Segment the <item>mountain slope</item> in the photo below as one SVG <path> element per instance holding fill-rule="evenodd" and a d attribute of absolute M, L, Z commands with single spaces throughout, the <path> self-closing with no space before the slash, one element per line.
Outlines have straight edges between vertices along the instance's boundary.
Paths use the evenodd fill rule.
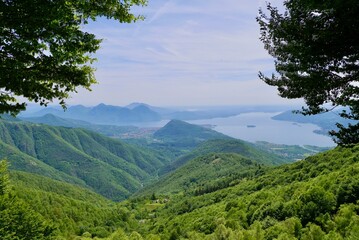
<path fill-rule="evenodd" d="M 188 161 L 174 172 L 166 176 L 163 181 L 147 189 L 148 196 L 130 199 L 114 206 L 112 203 L 88 190 L 83 191 L 79 187 L 22 172 L 12 172 L 13 186 L 19 197 L 31 205 L 36 211 L 52 221 L 59 229 L 58 235 L 70 240 L 82 235 L 83 239 L 90 238 L 125 239 L 131 235 L 130 239 L 141 239 L 140 234 L 145 239 L 252 239 L 260 240 L 271 239 L 357 239 L 359 232 L 359 145 L 348 148 L 339 147 L 296 162 L 275 167 L 267 167 L 237 153 L 209 153 Z M 53 128 L 49 133 L 72 143 L 74 148 L 78 149 L 82 148 L 87 154 L 95 155 L 91 140 L 81 141 L 85 137 L 75 131 L 70 133 L 60 128 Z M 0 130 L 1 138 L 6 140 L 5 146 L 17 151 L 17 144 L 31 154 L 37 156 L 38 151 L 31 150 L 38 144 L 30 144 L 31 134 L 28 139 L 24 138 L 24 145 L 19 144 L 19 139 L 11 134 L 7 127 Z M 234 151 L 241 145 L 243 153 L 255 156 L 255 152 L 244 142 L 240 143 L 225 144 L 226 140 L 212 140 L 207 146 L 211 150 Z M 37 133 L 36 126 L 26 124 L 12 123 L 12 127 L 17 129 L 16 133 L 25 137 L 28 132 Z M 101 135 L 87 133 L 97 142 L 106 149 L 110 149 L 113 154 L 117 151 L 114 142 L 106 142 Z M 41 162 L 33 157 L 34 164 Z M 162 193 L 169 194 L 163 197 Z"/>
<path fill-rule="evenodd" d="M 82 186 L 86 186 L 85 182 L 82 180 L 73 176 L 71 176 L 51 166 L 50 166 L 34 157 L 22 152 L 16 147 L 5 143 L 0 140 L 0 159 L 5 159 L 9 161 L 10 165 L 10 169 L 15 169 L 27 172 L 30 172 L 43 175 L 48 177 L 54 179 L 67 182 L 76 184 Z"/>
<path fill-rule="evenodd" d="M 142 231 L 143 237 L 154 234 L 163 239 L 171 238 L 184 239 L 289 239 L 356 239 L 359 233 L 359 216 L 358 212 L 359 204 L 359 145 L 352 148 L 337 147 L 336 149 L 309 157 L 304 160 L 274 168 L 263 169 L 261 173 L 240 179 L 236 185 L 210 193 L 195 196 L 192 194 L 173 196 L 171 200 L 156 209 L 156 217 L 147 223 L 147 228 Z"/>
<path fill-rule="evenodd" d="M 124 227 L 123 222 L 119 219 L 120 212 L 118 212 L 115 204 L 102 196 L 84 188 L 38 175 L 19 171 L 10 171 L 10 178 L 12 187 L 14 194 L 22 200 L 38 213 L 42 215 L 47 221 L 51 222 L 56 231 L 56 237 L 53 239 L 74 239 L 76 235 L 81 235 L 86 231 L 91 232 L 95 235 L 100 236 L 107 232 L 111 232 L 115 228 Z"/>
<path fill-rule="evenodd" d="M 254 175 L 257 170 L 262 168 L 259 163 L 254 160 L 247 158 L 235 153 L 209 153 L 211 154 L 201 155 L 189 161 L 181 167 L 159 179 L 158 181 L 139 192 L 142 195 L 148 195 L 152 193 L 159 194 L 177 194 L 183 192 L 198 194 L 205 192 L 210 192 L 227 187 L 232 184 L 233 181 L 246 176 Z"/>
<path fill-rule="evenodd" d="M 257 171 L 263 167 L 284 164 L 292 161 L 284 157 L 261 150 L 255 147 L 255 145 L 241 140 L 229 139 L 218 139 L 216 140 L 210 140 L 203 143 L 189 153 L 184 155 L 160 170 L 159 174 L 163 176 L 159 180 L 143 190 L 142 192 L 149 194 L 152 192 L 157 193 L 178 193 L 183 191 L 196 192 L 207 192 L 212 191 L 229 186 L 236 178 L 240 178 L 243 174 L 247 176 L 252 175 Z"/>
<path fill-rule="evenodd" d="M 157 153 L 136 147 L 136 148 L 122 142 L 82 129 L 72 129 L 61 127 L 53 127 L 42 125 L 23 123 L 0 121 L 0 137 L 1 157 L 9 160 L 12 169 L 23 170 L 51 177 L 60 180 L 65 180 L 72 183 L 78 183 L 86 186 L 107 197 L 117 200 L 123 199 L 141 187 L 142 183 L 155 174 L 157 169 L 165 164 L 166 159 Z"/>
<path fill-rule="evenodd" d="M 276 165 L 291 162 L 288 158 L 264 151 L 259 149 L 253 144 L 242 140 L 232 139 L 217 139 L 213 140 L 210 140 L 202 143 L 196 148 L 190 152 L 180 157 L 168 165 L 164 166 L 160 171 L 160 175 L 173 171 L 187 163 L 188 161 L 197 157 L 211 153 L 236 153 L 248 158 L 255 160 L 258 163 L 266 165 Z"/>
<path fill-rule="evenodd" d="M 59 229 L 58 235 L 70 240 L 82 235 L 83 239 L 93 237 L 109 239 L 136 239 L 171 239 L 254 239 L 258 240 L 271 239 L 357 239 L 359 231 L 359 145 L 349 148 L 340 147 L 293 163 L 273 168 L 260 168 L 255 163 L 252 169 L 236 176 L 230 186 L 211 191 L 189 191 L 175 195 L 164 196 L 153 194 L 147 197 L 136 198 L 113 206 L 105 200 L 87 191 L 85 192 L 62 183 L 28 174 L 15 172 L 14 188 L 20 196 L 47 219 L 51 219 Z M 252 165 L 248 159 L 231 154 L 219 154 L 202 157 L 197 163 L 207 164 L 209 168 L 215 169 L 216 164 L 220 164 L 217 177 L 221 178 L 220 172 L 223 166 L 230 167 L 235 162 L 240 161 L 239 168 L 243 169 Z M 196 177 L 206 177 L 198 166 Z"/>

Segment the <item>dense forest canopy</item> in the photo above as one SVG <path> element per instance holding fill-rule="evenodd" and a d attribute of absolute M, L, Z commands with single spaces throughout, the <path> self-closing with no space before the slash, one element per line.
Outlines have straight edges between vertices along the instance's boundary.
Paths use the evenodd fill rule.
<path fill-rule="evenodd" d="M 50 102 L 57 99 L 61 105 L 65 107 L 65 101 L 71 91 L 75 93 L 80 86 L 90 90 L 91 85 L 95 83 L 94 70 L 90 65 L 95 59 L 89 55 L 99 49 L 100 40 L 93 34 L 84 31 L 79 27 L 83 24 L 87 24 L 90 19 L 94 20 L 99 17 L 111 18 L 123 23 L 129 23 L 142 18 L 131 13 L 131 5 L 145 5 L 145 0 L 94 1 L 90 0 L 81 1 L 75 0 L 70 1 L 60 0 L 56 1 L 46 0 L 35 0 L 30 2 L 26 0 L 2 0 L 0 6 L 0 113 L 10 113 L 15 114 L 27 107 L 25 103 L 18 102 L 18 96 L 31 101 L 37 102 L 41 105 L 46 105 Z"/>
<path fill-rule="evenodd" d="M 359 69 L 359 36 L 358 32 L 359 26 L 359 2 L 355 0 L 342 1 L 338 0 L 330 1 L 296 0 L 288 0 L 283 2 L 286 10 L 282 13 L 268 2 L 267 6 L 268 14 L 261 8 L 257 20 L 260 26 L 261 36 L 260 38 L 269 54 L 275 58 L 275 67 L 277 74 L 268 77 L 260 72 L 260 78 L 268 84 L 277 87 L 281 97 L 288 98 L 304 98 L 307 106 L 301 112 L 305 114 L 316 114 L 328 111 L 339 106 L 347 107 L 341 113 L 342 117 L 359 121 L 359 87 L 358 83 Z M 359 143 L 359 123 L 346 126 L 338 124 L 339 132 L 330 132 L 339 144 Z"/>
<path fill-rule="evenodd" d="M 111 202 L 92 192 L 70 184 L 54 180 L 41 176 L 19 171 L 11 172 L 12 189 L 7 189 L 5 194 L 0 193 L 0 202 L 4 210 L 0 216 L 0 226 L 9 227 L 0 229 L 0 236 L 14 234 L 6 239 L 14 239 L 24 233 L 22 226 L 31 226 L 33 238 L 23 239 L 46 239 L 51 235 L 58 239 L 163 239 L 216 239 L 333 239 L 355 239 L 359 232 L 358 200 L 359 192 L 359 159 L 358 145 L 351 148 L 338 147 L 333 150 L 313 156 L 301 161 L 277 167 L 267 167 L 239 156 L 244 167 L 239 175 L 228 178 L 215 178 L 211 186 L 196 185 L 192 175 L 188 183 L 193 185 L 191 191 L 182 191 L 177 194 L 163 195 L 155 191 L 150 194 L 140 196 L 118 203 Z M 214 168 L 219 165 L 228 164 L 235 159 L 233 154 L 213 154 L 203 158 L 198 164 Z M 1 165 L 0 183 L 8 184 L 6 178 L 2 178 L 6 165 Z M 183 174 L 174 180 L 174 182 L 181 181 Z M 22 214 L 26 218 L 17 219 L 18 214 Z M 228 180 L 230 184 L 223 184 Z M 11 224 L 6 220 L 11 219 Z"/>

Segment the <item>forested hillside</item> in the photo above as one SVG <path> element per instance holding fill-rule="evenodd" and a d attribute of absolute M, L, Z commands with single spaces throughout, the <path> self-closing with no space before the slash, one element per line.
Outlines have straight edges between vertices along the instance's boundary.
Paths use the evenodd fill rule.
<path fill-rule="evenodd" d="M 46 220 L 54 226 L 54 235 L 62 236 L 69 240 L 76 235 L 81 235 L 86 231 L 90 232 L 95 236 L 106 236 L 111 233 L 114 229 L 120 227 L 125 228 L 127 223 L 122 221 L 122 210 L 115 203 L 108 199 L 87 189 L 41 176 L 20 171 L 10 171 L 11 181 L 18 197 L 29 205 Z"/>
<path fill-rule="evenodd" d="M 291 160 L 285 157 L 264 151 L 258 148 L 251 143 L 244 141 L 236 139 L 214 139 L 203 142 L 198 145 L 198 146 L 188 153 L 184 154 L 178 158 L 174 161 L 167 165 L 162 168 L 159 173 L 162 175 L 172 171 L 184 165 L 190 160 L 195 158 L 201 156 L 211 153 L 236 153 L 248 158 L 253 159 L 258 163 L 266 165 L 275 165 L 290 162 Z"/>
<path fill-rule="evenodd" d="M 193 184 L 193 188 L 181 188 L 175 193 L 162 195 L 160 185 L 157 193 L 155 189 L 148 195 L 115 204 L 97 195 L 60 182 L 14 171 L 11 180 L 15 193 L 43 218 L 54 225 L 53 234 L 70 239 L 77 235 L 82 235 L 81 239 L 90 239 L 94 237 L 109 239 L 255 239 L 355 239 L 359 232 L 358 197 L 359 199 L 359 145 L 351 148 L 341 147 L 309 157 L 301 161 L 276 167 L 267 167 L 236 154 L 219 154 L 200 157 L 193 164 L 207 164 L 207 168 L 194 169 L 189 178 L 197 177 L 198 182 L 205 176 L 204 172 L 208 170 L 209 178 L 223 180 L 221 168 L 216 169 L 216 165 L 225 168 L 236 162 L 237 175 L 228 175 L 232 177 L 230 185 L 208 191 L 201 191 L 201 186 Z M 171 182 L 180 183 L 186 176 L 186 168 L 179 168 L 178 173 L 174 172 Z"/>
<path fill-rule="evenodd" d="M 159 199 L 170 198 L 169 202 L 158 205 L 156 209 L 145 217 L 146 225 L 141 231 L 144 237 L 152 233 L 163 239 L 356 239 L 359 233 L 358 199 L 359 195 L 359 145 L 352 148 L 344 148 L 340 147 L 295 163 L 274 168 L 262 169 L 256 172 L 250 172 L 246 177 L 238 178 L 238 182 L 234 185 L 214 192 L 199 194 L 195 192 L 188 192 L 175 196 L 167 196 L 155 195 Z M 151 204 L 144 202 L 144 206 L 151 206 Z"/>
<path fill-rule="evenodd" d="M 87 187 L 109 198 L 116 200 L 124 199 L 137 190 L 156 173 L 158 168 L 165 165 L 168 160 L 160 154 L 151 150 L 134 147 L 120 141 L 113 139 L 82 129 L 76 129 L 61 127 L 53 127 L 42 125 L 31 124 L 20 122 L 0 121 L 0 159 L 7 159 L 10 163 L 10 168 L 38 174 Z"/>
<path fill-rule="evenodd" d="M 140 191 L 141 196 L 146 194 L 149 195 L 152 193 L 169 195 L 167 194 L 187 193 L 198 194 L 209 193 L 236 183 L 238 180 L 253 174 L 257 171 L 266 166 L 259 162 L 235 153 L 219 153 L 210 153 L 201 155 L 187 162 L 182 166 L 161 178 L 153 184 Z"/>

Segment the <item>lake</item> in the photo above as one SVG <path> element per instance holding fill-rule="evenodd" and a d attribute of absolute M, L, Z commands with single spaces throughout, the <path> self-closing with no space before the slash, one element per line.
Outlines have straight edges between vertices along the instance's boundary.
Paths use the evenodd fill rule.
<path fill-rule="evenodd" d="M 312 145 L 324 147 L 335 146 L 335 144 L 330 137 L 316 134 L 313 131 L 320 128 L 316 125 L 273 120 L 270 118 L 280 113 L 273 113 L 254 112 L 237 115 L 232 117 L 188 121 L 189 123 L 198 124 L 208 124 L 215 125 L 214 130 L 235 138 L 245 140 L 250 142 L 263 141 L 274 143 L 292 145 Z"/>

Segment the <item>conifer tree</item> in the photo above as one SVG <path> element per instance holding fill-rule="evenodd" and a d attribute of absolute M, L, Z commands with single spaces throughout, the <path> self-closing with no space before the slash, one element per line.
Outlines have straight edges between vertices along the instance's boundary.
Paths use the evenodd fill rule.
<path fill-rule="evenodd" d="M 325 1 L 303 0 L 287 0 L 283 2 L 286 10 L 282 13 L 268 2 L 267 6 L 268 16 L 262 8 L 257 19 L 260 25 L 261 39 L 268 53 L 275 58 L 275 67 L 277 74 L 268 77 L 262 73 L 258 74 L 262 80 L 269 85 L 276 86 L 281 97 L 292 99 L 303 98 L 307 106 L 302 109 L 301 113 L 308 115 L 326 112 L 340 106 L 345 107 L 340 114 L 344 118 L 355 120 L 359 120 L 359 20 L 359 2 L 355 0 L 339 1 L 341 0 Z M 338 124 L 339 130 L 331 132 L 338 144 L 351 144 L 359 142 L 359 122 L 346 126 Z"/>

